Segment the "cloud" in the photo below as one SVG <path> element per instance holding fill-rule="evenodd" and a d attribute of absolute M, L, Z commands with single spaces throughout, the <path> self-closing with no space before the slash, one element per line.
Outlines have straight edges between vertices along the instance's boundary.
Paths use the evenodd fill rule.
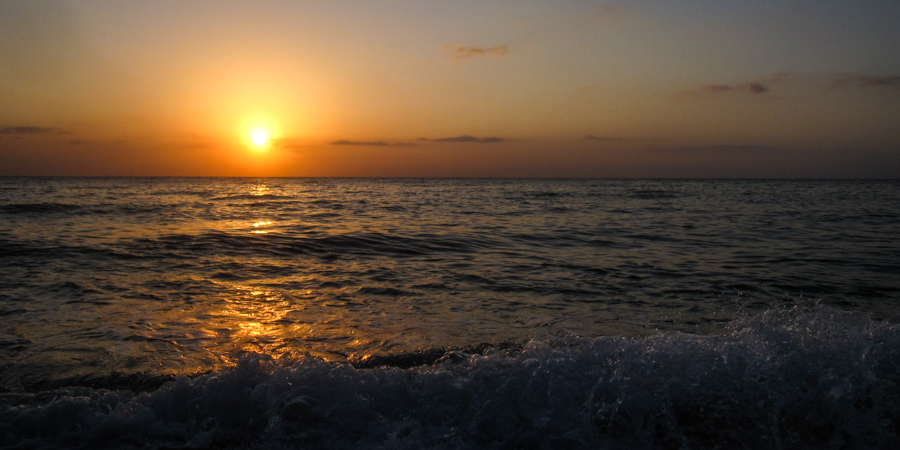
<path fill-rule="evenodd" d="M 61 135 L 72 134 L 69 132 L 62 129 L 50 127 L 28 126 L 12 126 L 10 127 L 0 128 L 0 134 L 21 136 L 34 135 Z"/>
<path fill-rule="evenodd" d="M 769 88 L 767 86 L 760 83 L 749 83 L 746 88 L 752 93 L 755 94 L 759 94 L 764 93 L 769 91 Z"/>
<path fill-rule="evenodd" d="M 774 147 L 762 145 L 712 145 L 710 146 L 706 146 L 704 149 L 712 151 L 736 151 L 740 152 L 755 151 L 764 151 L 773 150 Z"/>
<path fill-rule="evenodd" d="M 742 145 L 720 144 L 714 144 L 716 145 L 696 146 L 689 146 L 670 148 L 668 149 L 681 152 L 755 152 L 775 150 L 775 147 L 760 145 Z"/>
<path fill-rule="evenodd" d="M 785 80 L 792 75 L 788 72 L 778 72 L 770 75 L 762 80 L 757 80 L 734 84 L 719 84 L 713 83 L 705 85 L 688 93 L 698 95 L 711 95 L 731 93 L 748 93 L 752 95 L 758 95 L 767 93 L 771 91 L 771 85 L 776 84 Z"/>
<path fill-rule="evenodd" d="M 71 145 L 79 146 L 82 145 L 120 145 L 126 142 L 123 140 L 87 140 L 78 139 L 67 142 Z"/>
<path fill-rule="evenodd" d="M 453 60 L 460 61 L 478 57 L 492 57 L 497 58 L 502 57 L 508 54 L 509 50 L 508 46 L 504 45 L 500 45 L 486 48 L 482 47 L 465 46 L 458 44 L 444 44 L 444 50 Z"/>
<path fill-rule="evenodd" d="M 706 96 L 743 93 L 753 95 L 771 94 L 775 85 L 789 80 L 795 86 L 809 85 L 818 86 L 818 88 L 829 87 L 833 89 L 850 88 L 854 87 L 861 88 L 876 88 L 889 89 L 900 88 L 900 75 L 884 75 L 878 76 L 849 73 L 843 73 L 827 75 L 823 74 L 810 74 L 783 72 L 778 72 L 761 79 L 733 84 L 723 84 L 713 83 L 705 85 L 692 91 L 684 92 L 689 95 L 706 95 Z"/>
<path fill-rule="evenodd" d="M 732 92 L 748 92 L 752 94 L 761 94 L 770 91 L 769 87 L 761 83 L 755 82 L 747 83 L 735 85 L 711 84 L 706 85 L 700 88 L 697 92 L 703 94 L 716 94 Z"/>
<path fill-rule="evenodd" d="M 624 139 L 620 138 L 611 137 L 597 136 L 589 134 L 585 136 L 586 141 L 587 140 L 593 141 L 612 142 L 624 142 Z"/>
<path fill-rule="evenodd" d="M 331 145 L 356 146 L 389 146 L 393 147 L 400 146 L 412 146 L 417 145 L 413 143 L 399 142 L 373 141 L 355 141 L 343 139 L 339 139 L 328 143 Z"/>
<path fill-rule="evenodd" d="M 879 87 L 900 88 L 900 75 L 884 76 L 870 76 L 850 74 L 840 74 L 835 77 L 831 86 L 837 88 L 852 85 L 862 87 Z"/>
<path fill-rule="evenodd" d="M 480 138 L 469 135 L 461 135 L 461 136 L 442 138 L 431 139 L 425 138 L 419 138 L 419 140 L 436 142 L 457 143 L 497 143 L 506 142 L 505 139 L 497 137 L 490 137 Z"/>
<path fill-rule="evenodd" d="M 297 139 L 289 138 L 270 138 L 269 143 L 274 147 L 290 149 L 295 149 L 304 147 L 303 142 Z"/>
<path fill-rule="evenodd" d="M 342 140 L 336 140 L 330 143 L 332 145 L 362 146 L 384 146 L 391 145 L 383 141 L 353 141 L 341 139 Z"/>

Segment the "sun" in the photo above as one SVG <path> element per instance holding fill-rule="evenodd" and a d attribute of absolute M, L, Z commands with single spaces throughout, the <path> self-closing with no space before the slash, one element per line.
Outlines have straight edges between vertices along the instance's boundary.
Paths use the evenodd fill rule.
<path fill-rule="evenodd" d="M 267 130 L 263 129 L 256 129 L 252 131 L 250 138 L 252 143 L 257 147 L 261 147 L 267 144 L 269 140 L 269 134 Z"/>
<path fill-rule="evenodd" d="M 283 131 L 280 120 L 272 114 L 256 112 L 248 113 L 237 123 L 235 130 L 239 142 L 245 147 L 257 153 L 263 153 L 268 150 L 278 147 L 278 141 L 281 139 Z"/>

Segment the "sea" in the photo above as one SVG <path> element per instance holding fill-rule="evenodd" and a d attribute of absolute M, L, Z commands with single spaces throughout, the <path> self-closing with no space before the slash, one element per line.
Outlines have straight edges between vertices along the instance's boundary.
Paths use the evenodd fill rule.
<path fill-rule="evenodd" d="M 441 179 L 223 178 L 1 178 L 0 183 L 0 448 L 284 449 L 288 448 L 459 449 L 900 448 L 900 180 Z"/>

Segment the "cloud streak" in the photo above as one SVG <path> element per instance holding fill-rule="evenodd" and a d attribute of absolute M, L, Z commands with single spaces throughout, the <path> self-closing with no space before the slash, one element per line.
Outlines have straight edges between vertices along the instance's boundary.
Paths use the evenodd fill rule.
<path fill-rule="evenodd" d="M 417 145 L 412 143 L 400 142 L 374 141 L 356 141 L 344 139 L 339 139 L 329 143 L 330 145 L 345 146 L 384 146 L 389 147 L 408 146 L 412 146 Z"/>
<path fill-rule="evenodd" d="M 585 140 L 591 141 L 608 142 L 624 142 L 624 139 L 620 138 L 612 137 L 598 136 L 589 134 L 585 136 Z"/>
<path fill-rule="evenodd" d="M 726 152 L 734 152 L 738 153 L 747 152 L 758 152 L 775 150 L 775 147 L 760 145 L 742 145 L 720 144 L 715 145 L 697 146 L 689 146 L 670 148 L 668 150 L 683 152 L 715 152 L 719 153 Z"/>
<path fill-rule="evenodd" d="M 0 134 L 5 135 L 25 136 L 42 135 L 66 135 L 71 133 L 62 129 L 50 127 L 28 126 L 11 126 L 9 127 L 0 128 Z"/>
<path fill-rule="evenodd" d="M 832 83 L 832 87 L 838 88 L 846 86 L 873 87 L 877 87 L 900 88 L 900 75 L 882 76 L 871 76 L 851 74 L 842 74 L 835 77 Z"/>
<path fill-rule="evenodd" d="M 126 142 L 123 140 L 89 140 L 78 139 L 67 142 L 71 145 L 76 146 L 91 145 L 95 146 L 106 145 L 120 145 Z"/>
<path fill-rule="evenodd" d="M 499 137 L 488 137 L 480 138 L 469 135 L 461 135 L 461 136 L 442 138 L 431 139 L 427 138 L 419 138 L 419 140 L 435 142 L 452 143 L 496 143 L 507 142 L 507 140 Z"/>
<path fill-rule="evenodd" d="M 747 92 L 753 94 L 762 94 L 770 91 L 769 87 L 761 83 L 756 82 L 747 83 L 734 85 L 718 84 L 707 84 L 696 91 L 701 94 L 717 94 L 733 92 Z"/>
<path fill-rule="evenodd" d="M 853 88 L 863 88 L 900 89 L 900 75 L 865 75 L 850 73 L 843 73 L 828 75 L 821 74 L 812 76 L 793 73 L 782 72 L 773 74 L 760 80 L 731 84 L 710 83 L 685 93 L 689 95 L 712 96 L 730 94 L 740 94 L 761 95 L 771 93 L 773 86 L 789 78 L 796 82 L 811 84 L 819 89 L 828 88 L 834 89 Z"/>
<path fill-rule="evenodd" d="M 764 79 L 733 84 L 725 84 L 713 83 L 707 84 L 688 93 L 698 95 L 715 95 L 733 93 L 748 93 L 752 95 L 758 95 L 765 94 L 771 91 L 771 85 L 776 84 L 788 78 L 791 73 L 783 72 L 772 74 Z"/>
<path fill-rule="evenodd" d="M 387 146 L 391 144 L 389 144 L 383 141 L 354 141 L 341 139 L 330 142 L 331 145 L 359 146 Z"/>
<path fill-rule="evenodd" d="M 269 143 L 275 147 L 289 149 L 296 149 L 304 147 L 301 141 L 293 138 L 273 138 L 269 140 Z"/>
<path fill-rule="evenodd" d="M 445 52 L 455 61 L 461 61 L 474 58 L 487 57 L 498 58 L 508 55 L 509 49 L 507 45 L 500 45 L 486 48 L 482 47 L 466 46 L 458 44 L 445 44 L 444 47 Z"/>

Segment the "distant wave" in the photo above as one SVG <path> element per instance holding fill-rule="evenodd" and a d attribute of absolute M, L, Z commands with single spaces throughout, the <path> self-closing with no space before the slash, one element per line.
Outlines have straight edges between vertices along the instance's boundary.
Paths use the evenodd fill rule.
<path fill-rule="evenodd" d="M 235 194 L 229 195 L 212 197 L 210 200 L 216 201 L 231 200 L 252 200 L 256 201 L 273 200 L 295 199 L 295 197 L 275 194 Z"/>
<path fill-rule="evenodd" d="M 896 448 L 900 443 L 900 327 L 818 306 L 811 309 L 771 310 L 757 317 L 736 320 L 718 337 L 665 333 L 650 337 L 566 337 L 530 342 L 520 349 L 435 353 L 411 367 L 388 359 L 364 369 L 300 355 L 276 360 L 263 355 L 249 355 L 230 370 L 190 378 L 179 377 L 150 392 L 122 389 L 122 378 L 108 388 L 66 387 L 46 391 L 0 394 L 0 446 L 9 447 L 284 448 L 795 448 Z"/>
<path fill-rule="evenodd" d="M 65 203 L 48 202 L 44 203 L 12 203 L 0 206 L 0 214 L 17 215 L 61 215 L 84 216 L 114 215 L 157 214 L 164 213 L 171 218 L 179 217 L 179 210 L 184 206 L 179 204 L 144 205 L 101 203 L 93 204 L 89 206 Z"/>
<path fill-rule="evenodd" d="M 100 258 L 116 260 L 124 260 L 139 259 L 140 256 L 125 252 L 100 247 L 80 246 L 65 246 L 50 242 L 22 241 L 9 241 L 0 237 L 0 259 L 17 260 L 16 265 L 20 267 L 42 266 L 49 260 L 57 260 L 69 257 L 85 257 Z"/>
<path fill-rule="evenodd" d="M 408 256 L 450 252 L 470 252 L 499 245 L 496 240 L 485 236 L 441 235 L 402 236 L 375 232 L 355 232 L 327 235 L 316 232 L 280 234 L 276 230 L 269 234 L 263 235 L 250 235 L 246 233 L 234 233 L 215 231 L 192 235 L 183 234 L 164 236 L 155 240 L 140 240 L 135 243 L 135 249 L 159 250 L 155 247 L 171 250 L 185 250 L 190 252 L 205 251 L 218 254 L 242 254 L 262 252 L 277 255 L 309 254 L 314 255 L 375 255 Z"/>
<path fill-rule="evenodd" d="M 61 203 L 12 203 L 4 205 L 0 205 L 0 213 L 11 214 L 47 213 L 70 212 L 81 210 L 83 208 L 78 205 Z"/>

